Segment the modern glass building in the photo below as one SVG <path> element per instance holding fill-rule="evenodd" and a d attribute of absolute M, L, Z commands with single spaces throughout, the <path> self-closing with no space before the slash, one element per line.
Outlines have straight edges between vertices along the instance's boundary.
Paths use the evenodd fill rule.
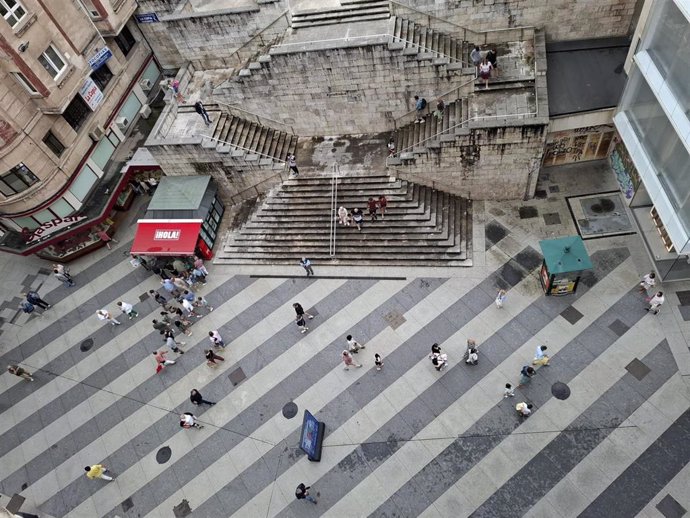
<path fill-rule="evenodd" d="M 665 280 L 690 279 L 690 0 L 646 0 L 626 66 L 628 81 L 614 119 L 615 124 L 632 164 L 628 172 L 634 191 L 630 206 L 659 275 Z"/>

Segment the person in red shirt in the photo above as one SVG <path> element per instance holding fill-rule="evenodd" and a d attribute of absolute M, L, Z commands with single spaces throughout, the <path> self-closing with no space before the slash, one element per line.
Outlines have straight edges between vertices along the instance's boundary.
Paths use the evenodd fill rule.
<path fill-rule="evenodd" d="M 382 220 L 383 219 L 385 219 L 385 212 L 387 205 L 387 200 L 385 196 L 384 195 L 380 195 L 378 201 L 378 205 Z"/>
<path fill-rule="evenodd" d="M 368 208 L 370 217 L 372 222 L 377 220 L 377 201 L 370 197 L 368 201 Z"/>

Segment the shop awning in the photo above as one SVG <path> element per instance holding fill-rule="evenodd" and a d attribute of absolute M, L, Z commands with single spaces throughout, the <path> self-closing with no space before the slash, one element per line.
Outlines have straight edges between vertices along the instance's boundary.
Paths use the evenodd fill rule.
<path fill-rule="evenodd" d="M 130 254 L 138 255 L 161 256 L 189 256 L 194 254 L 202 221 L 201 219 L 167 220 L 145 219 L 138 220 L 138 227 Z"/>

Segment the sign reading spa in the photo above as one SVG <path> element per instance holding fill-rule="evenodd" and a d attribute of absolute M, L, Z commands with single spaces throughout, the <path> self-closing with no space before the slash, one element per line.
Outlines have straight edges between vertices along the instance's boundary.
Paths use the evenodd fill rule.
<path fill-rule="evenodd" d="M 68 216 L 70 217 L 56 218 L 44 223 L 39 227 L 32 231 L 26 228 L 22 231 L 26 239 L 26 243 L 30 243 L 41 238 L 45 237 L 58 231 L 66 228 L 87 218 L 87 216 Z"/>

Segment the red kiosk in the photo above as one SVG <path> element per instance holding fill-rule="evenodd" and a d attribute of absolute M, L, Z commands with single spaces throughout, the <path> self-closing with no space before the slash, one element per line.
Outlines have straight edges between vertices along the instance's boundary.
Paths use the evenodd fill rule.
<path fill-rule="evenodd" d="M 198 254 L 205 259 L 212 259 L 212 250 L 224 211 L 224 206 L 217 196 L 217 187 L 210 176 L 165 177 L 161 178 L 154 195 L 147 209 L 145 218 L 139 220 L 134 242 L 130 254 L 140 256 L 149 256 L 186 257 Z"/>

